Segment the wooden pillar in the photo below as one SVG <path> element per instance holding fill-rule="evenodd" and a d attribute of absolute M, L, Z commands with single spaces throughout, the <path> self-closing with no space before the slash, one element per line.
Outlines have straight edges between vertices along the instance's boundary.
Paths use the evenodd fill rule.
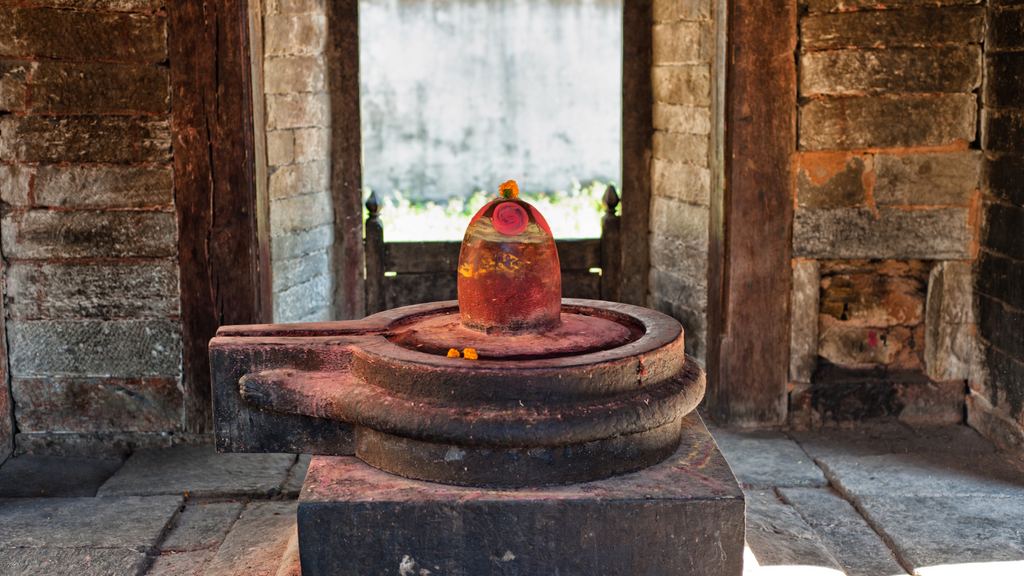
<path fill-rule="evenodd" d="M 796 0 L 726 0 L 727 18 L 724 69 L 724 186 L 712 199 L 709 262 L 708 388 L 705 399 L 712 417 L 721 422 L 740 424 L 780 424 L 786 420 L 790 329 L 791 246 L 796 140 Z"/>
<path fill-rule="evenodd" d="M 256 215 L 256 176 L 248 6 L 245 0 L 219 0 L 204 2 L 173 0 L 167 5 L 169 54 L 172 95 L 172 131 L 180 277 L 186 431 L 199 433 L 212 432 L 212 401 L 208 344 L 219 326 L 271 321 L 263 316 L 269 294 L 261 294 Z"/>

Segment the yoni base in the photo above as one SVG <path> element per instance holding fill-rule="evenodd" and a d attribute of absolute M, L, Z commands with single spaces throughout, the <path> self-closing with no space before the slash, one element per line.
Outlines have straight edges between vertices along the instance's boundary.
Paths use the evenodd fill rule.
<path fill-rule="evenodd" d="M 740 576 L 744 538 L 744 499 L 737 480 L 696 412 L 685 417 L 679 451 L 662 463 L 635 473 L 593 482 L 557 487 L 510 489 L 488 489 L 452 486 L 407 479 L 382 472 L 352 457 L 314 457 L 299 499 L 298 519 L 299 545 L 303 576 L 380 574 L 425 575 L 554 575 L 613 574 L 635 576 L 677 574 Z"/>

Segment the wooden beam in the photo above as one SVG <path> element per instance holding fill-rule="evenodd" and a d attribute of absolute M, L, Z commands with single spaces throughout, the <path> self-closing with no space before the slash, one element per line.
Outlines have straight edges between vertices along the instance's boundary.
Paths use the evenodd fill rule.
<path fill-rule="evenodd" d="M 791 275 L 791 248 L 796 140 L 796 69 L 795 65 L 797 0 L 728 0 L 727 57 L 724 115 L 725 185 L 717 200 L 713 200 L 709 278 L 709 345 L 707 404 L 711 413 L 718 421 L 739 424 L 784 424 L 787 412 Z M 720 217 L 715 216 L 715 202 L 720 202 Z"/>
<path fill-rule="evenodd" d="M 331 114 L 331 186 L 334 214 L 333 268 L 335 277 L 335 299 L 336 319 L 354 319 L 364 316 L 364 277 L 361 154 L 361 126 L 360 121 L 358 0 L 336 0 L 327 3 L 328 38 L 326 51 Z"/>
<path fill-rule="evenodd" d="M 248 6 L 246 0 L 218 0 L 207 2 L 172 0 L 167 7 L 172 100 L 172 131 L 174 151 L 175 194 L 178 229 L 186 431 L 204 433 L 213 431 L 208 344 L 219 326 L 265 322 L 260 287 L 255 208 L 256 184 Z"/>
<path fill-rule="evenodd" d="M 623 40 L 621 155 L 621 212 L 620 237 L 622 256 L 620 302 L 647 306 L 649 262 L 649 219 L 651 188 L 651 169 L 653 126 L 653 88 L 651 82 L 651 69 L 653 60 L 652 19 L 652 0 L 625 0 L 623 7 Z"/>

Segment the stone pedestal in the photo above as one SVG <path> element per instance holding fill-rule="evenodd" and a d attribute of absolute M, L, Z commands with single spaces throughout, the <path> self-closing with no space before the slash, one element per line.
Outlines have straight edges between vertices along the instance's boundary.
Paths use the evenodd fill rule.
<path fill-rule="evenodd" d="M 662 463 L 638 472 L 603 480 L 566 486 L 513 489 L 490 489 L 452 486 L 412 480 L 382 472 L 351 456 L 314 457 L 299 499 L 298 528 L 303 576 L 383 574 L 425 575 L 578 575 L 619 574 L 628 576 L 682 574 L 737 576 L 741 574 L 744 537 L 744 499 L 734 475 L 696 412 L 684 418 L 682 440 L 677 452 Z"/>

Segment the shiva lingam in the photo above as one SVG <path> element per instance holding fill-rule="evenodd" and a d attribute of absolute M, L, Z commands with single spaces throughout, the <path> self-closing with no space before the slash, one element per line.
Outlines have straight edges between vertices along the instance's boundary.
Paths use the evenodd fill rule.
<path fill-rule="evenodd" d="M 704 372 L 683 351 L 683 329 L 674 318 L 642 307 L 592 300 L 562 299 L 558 256 L 548 224 L 537 209 L 520 198 L 512 181 L 501 186 L 501 196 L 484 206 L 471 220 L 463 240 L 458 267 L 458 300 L 393 309 L 356 321 L 222 327 L 211 343 L 218 449 L 236 451 L 297 451 L 321 454 L 352 454 L 373 467 L 402 477 L 463 486 L 518 487 L 580 483 L 639 470 L 660 462 L 677 451 L 683 419 L 701 401 L 705 386 Z"/>

